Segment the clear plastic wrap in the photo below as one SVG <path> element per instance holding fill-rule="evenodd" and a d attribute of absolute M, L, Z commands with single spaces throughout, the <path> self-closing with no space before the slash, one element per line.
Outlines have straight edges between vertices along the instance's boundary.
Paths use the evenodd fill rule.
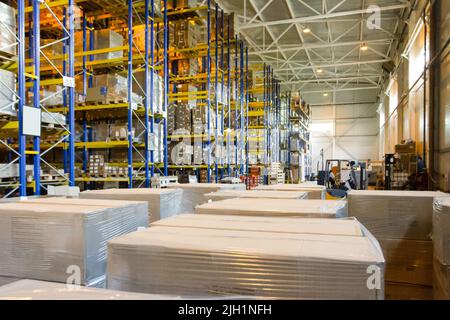
<path fill-rule="evenodd" d="M 20 280 L 1 287 L 0 288 L 0 300 L 88 300 L 116 300 L 120 301 L 125 300 L 215 300 L 210 297 L 185 296 L 171 295 L 165 295 L 147 294 L 103 289 L 88 287 L 84 287 L 68 286 L 65 284 L 32 280 Z M 224 300 L 251 300 L 258 299 L 258 297 L 232 296 L 226 296 Z"/>
<path fill-rule="evenodd" d="M 16 81 L 15 74 L 11 72 L 4 70 L 0 70 L 0 80 L 1 78 L 0 86 L 0 115 L 15 116 L 18 114 L 15 108 L 16 97 L 15 95 L 16 85 Z"/>
<path fill-rule="evenodd" d="M 183 189 L 183 195 L 181 207 L 182 212 L 193 213 L 195 210 L 195 206 L 206 203 L 208 200 L 205 195 L 209 193 L 216 192 L 223 190 L 246 190 L 246 186 L 243 184 L 225 184 L 192 183 L 188 184 L 177 184 L 169 185 L 169 189 Z"/>
<path fill-rule="evenodd" d="M 14 8 L 0 1 L 0 18 L 2 22 L 2 32 L 0 32 L 0 55 L 5 54 L 9 56 L 13 56 L 16 55 L 16 48 L 17 48 L 15 35 L 16 31 L 16 17 Z"/>
<path fill-rule="evenodd" d="M 367 237 L 370 235 L 356 219 L 316 219 L 306 218 L 302 219 L 292 218 L 283 218 L 248 216 L 207 215 L 189 214 L 185 214 L 162 220 L 151 224 L 151 227 L 155 226 L 168 227 L 183 227 L 205 229 L 233 230 L 263 232 L 270 232 L 304 234 L 348 235 L 351 236 L 363 236 Z M 376 243 L 375 238 L 372 242 Z"/>
<path fill-rule="evenodd" d="M 108 244 L 108 288 L 119 290 L 163 294 L 226 296 L 231 294 L 283 299 L 384 299 L 384 259 L 382 254 L 368 237 L 350 236 L 242 231 L 231 230 L 166 227 L 155 227 L 111 240 Z M 369 289 L 368 282 L 370 275 L 367 270 L 372 266 L 378 267 L 380 286 L 374 289 Z"/>
<path fill-rule="evenodd" d="M 66 282 L 72 272 L 67 273 L 69 267 L 73 267 L 82 285 L 88 286 L 92 283 L 97 283 L 99 278 L 105 275 L 107 258 L 106 245 L 107 241 L 117 236 L 135 231 L 139 228 L 148 226 L 147 202 L 107 201 L 54 198 L 33 199 L 0 203 L 0 251 L 2 255 L 0 262 L 0 275 L 4 276 L 60 282 Z"/>
<path fill-rule="evenodd" d="M 344 200 L 340 201 L 328 200 L 314 200 L 278 199 L 263 199 L 241 198 L 236 198 L 216 202 L 206 203 L 195 208 L 195 213 L 202 214 L 233 215 L 256 216 L 288 217 L 307 218 L 342 218 L 347 216 L 347 202 Z"/>
<path fill-rule="evenodd" d="M 147 189 L 111 189 L 87 191 L 80 193 L 80 199 L 107 199 L 116 200 L 139 201 L 144 201 L 148 203 L 148 211 L 149 221 L 153 222 L 173 216 L 184 212 L 181 206 L 183 195 L 183 190 L 179 189 Z"/>
<path fill-rule="evenodd" d="M 432 228 L 433 202 L 435 198 L 445 197 L 445 194 L 438 192 L 416 191 L 352 191 L 348 193 L 349 211 L 349 216 L 354 216 L 362 223 L 379 239 L 397 239 L 420 240 L 430 240 Z"/>
<path fill-rule="evenodd" d="M 30 280 L 22 280 L 20 281 L 14 282 L 0 288 L 0 300 L 120 300 L 177 300 L 182 297 L 174 296 L 153 295 L 118 291 L 94 288 L 69 286 L 59 283 Z"/>
<path fill-rule="evenodd" d="M 434 255 L 437 260 L 443 265 L 450 266 L 450 200 L 449 196 L 444 198 L 436 198 L 433 205 L 433 231 L 432 235 L 434 248 Z"/>
<path fill-rule="evenodd" d="M 309 196 L 307 192 L 284 191 L 262 191 L 252 190 L 254 191 L 246 190 L 222 190 L 224 191 L 215 192 L 206 194 L 205 197 L 209 200 L 213 201 L 217 201 L 236 198 L 254 198 L 283 199 L 305 199 Z"/>
<path fill-rule="evenodd" d="M 308 199 L 319 199 L 326 200 L 326 186 L 312 185 L 308 183 L 304 184 L 302 183 L 300 184 L 286 184 L 268 185 L 264 185 L 256 187 L 255 190 L 259 190 L 282 191 L 299 191 L 308 192 Z"/>

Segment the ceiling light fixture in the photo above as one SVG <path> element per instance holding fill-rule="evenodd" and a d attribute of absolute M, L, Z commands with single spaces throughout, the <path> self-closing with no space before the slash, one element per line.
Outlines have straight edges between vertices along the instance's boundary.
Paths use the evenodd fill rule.
<path fill-rule="evenodd" d="M 363 43 L 360 48 L 362 51 L 367 51 L 369 48 L 367 44 L 365 43 Z"/>
<path fill-rule="evenodd" d="M 315 71 L 318 73 L 323 73 L 323 69 L 320 68 Z"/>
<path fill-rule="evenodd" d="M 324 97 L 328 97 L 330 95 L 328 93 L 324 93 L 323 95 Z"/>
<path fill-rule="evenodd" d="M 311 29 L 308 27 L 304 27 L 303 29 L 303 33 L 307 34 L 310 33 L 311 33 Z"/>

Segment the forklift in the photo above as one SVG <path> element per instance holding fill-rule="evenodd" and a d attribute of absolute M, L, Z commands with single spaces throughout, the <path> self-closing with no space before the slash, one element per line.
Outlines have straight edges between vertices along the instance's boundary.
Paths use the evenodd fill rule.
<path fill-rule="evenodd" d="M 323 163 L 323 170 L 318 170 L 318 184 L 321 185 L 326 186 L 327 190 L 327 199 L 343 199 L 347 197 L 347 193 L 351 190 L 364 190 L 368 189 L 367 168 L 367 163 L 363 162 L 358 162 L 350 160 L 339 160 L 334 159 L 326 161 L 326 167 Z"/>

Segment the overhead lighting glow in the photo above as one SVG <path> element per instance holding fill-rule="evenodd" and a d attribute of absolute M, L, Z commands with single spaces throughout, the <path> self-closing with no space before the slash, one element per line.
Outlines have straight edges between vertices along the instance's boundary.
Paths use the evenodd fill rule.
<path fill-rule="evenodd" d="M 311 33 L 311 29 L 309 27 L 305 27 L 303 30 L 303 34 L 304 33 L 306 34 Z"/>
<path fill-rule="evenodd" d="M 324 93 L 323 95 L 324 97 L 328 97 L 330 95 L 328 93 Z"/>
<path fill-rule="evenodd" d="M 320 68 L 315 71 L 318 73 L 323 73 L 323 69 Z"/>
<path fill-rule="evenodd" d="M 360 49 L 363 51 L 367 51 L 369 49 L 368 45 L 364 43 L 364 44 L 361 45 Z"/>

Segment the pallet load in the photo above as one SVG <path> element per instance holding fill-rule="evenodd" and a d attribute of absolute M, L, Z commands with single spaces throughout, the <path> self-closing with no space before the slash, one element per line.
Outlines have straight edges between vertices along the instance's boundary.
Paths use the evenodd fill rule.
<path fill-rule="evenodd" d="M 433 279 L 434 291 L 434 298 L 442 300 L 450 300 L 450 198 L 437 198 L 434 203 L 433 222 L 433 233 L 432 233 L 434 257 L 434 275 Z"/>
<path fill-rule="evenodd" d="M 0 83 L 0 116 L 17 116 L 17 112 L 15 108 L 16 100 L 15 92 L 16 86 L 16 77 L 14 73 L 4 70 L 0 70 L 0 79 L 2 80 Z"/>
<path fill-rule="evenodd" d="M 301 184 L 287 184 L 269 185 L 259 186 L 255 188 L 255 190 L 285 191 L 301 191 L 308 192 L 308 198 L 311 199 L 322 199 L 322 200 L 326 199 L 326 186 L 314 185 L 307 183 L 303 183 Z"/>
<path fill-rule="evenodd" d="M 148 203 L 148 218 L 150 222 L 153 222 L 183 213 L 181 205 L 183 195 L 183 191 L 180 189 L 174 189 L 170 190 L 166 189 L 109 189 L 105 190 L 99 190 L 85 191 L 79 194 L 81 199 L 106 199 L 132 201 L 144 201 Z"/>
<path fill-rule="evenodd" d="M 0 1 L 0 18 L 2 22 L 2 28 L 4 31 L 0 33 L 0 56 L 9 58 L 16 55 L 16 49 L 17 47 L 16 42 L 17 40 L 14 33 L 16 29 L 16 18 L 15 9 Z"/>
<path fill-rule="evenodd" d="M 307 199 L 308 195 L 306 192 L 302 192 L 288 191 L 284 192 L 278 191 L 267 191 L 233 190 L 222 190 L 224 191 L 215 192 L 204 195 L 209 200 L 214 201 L 218 201 L 236 198 L 249 198 L 272 199 Z"/>
<path fill-rule="evenodd" d="M 116 300 L 120 301 L 129 300 L 178 300 L 182 298 L 178 296 L 156 295 L 118 291 L 96 288 L 77 287 L 59 283 L 30 280 L 21 280 L 6 285 L 0 288 L 0 300 L 66 300 Z"/>
<path fill-rule="evenodd" d="M 308 200 L 286 199 L 275 199 L 236 198 L 216 202 L 206 203 L 195 208 L 195 213 L 201 214 L 230 215 L 255 216 L 284 217 L 311 218 L 341 218 L 347 216 L 347 201 Z"/>
<path fill-rule="evenodd" d="M 268 226 L 264 231 L 256 230 L 242 230 L 243 224 L 252 229 L 252 223 L 235 221 L 235 225 L 240 229 L 223 229 L 220 221 L 205 222 L 202 227 L 191 227 L 192 219 L 184 219 L 185 224 L 180 221 L 177 226 L 154 226 L 145 230 L 114 239 L 108 243 L 108 289 L 158 294 L 201 295 L 220 297 L 231 295 L 241 295 L 266 298 L 285 299 L 384 299 L 384 258 L 375 239 L 361 230 L 364 228 L 356 221 L 345 221 L 329 219 L 319 225 L 305 220 L 315 231 L 310 233 L 307 226 L 296 230 L 291 228 L 291 233 L 283 232 L 292 224 L 292 219 L 277 218 L 269 221 L 261 221 L 260 224 Z M 376 270 L 376 281 L 371 283 L 369 270 Z M 233 218 L 222 216 L 224 221 Z M 300 224 L 304 219 L 297 219 Z"/>
<path fill-rule="evenodd" d="M 318 235 L 322 234 L 343 236 L 347 235 L 356 236 L 364 236 L 366 231 L 356 219 L 334 219 L 332 223 L 327 219 L 305 218 L 301 219 L 285 217 L 281 218 L 277 217 L 245 216 L 230 215 L 184 214 L 152 223 L 151 227 L 157 226 L 164 227 L 174 227 L 179 228 L 183 227 L 205 229 L 231 230 L 240 231 L 265 232 L 273 232 L 291 234 L 314 234 Z"/>
<path fill-rule="evenodd" d="M 224 184 L 202 183 L 191 183 L 187 184 L 175 184 L 167 186 L 170 189 L 183 189 L 183 194 L 181 206 L 183 212 L 190 213 L 194 212 L 196 206 L 207 202 L 209 200 L 204 196 L 209 193 L 216 192 L 222 190 L 245 190 L 246 188 L 244 184 Z"/>
<path fill-rule="evenodd" d="M 128 102 L 128 79 L 118 74 L 105 74 L 94 76 L 94 82 L 92 87 L 87 89 L 86 98 L 86 103 L 111 104 Z M 142 95 L 133 92 L 131 102 L 137 105 L 142 105 L 143 100 Z"/>
<path fill-rule="evenodd" d="M 33 279 L 66 283 L 71 273 L 76 275 L 82 286 L 102 286 L 105 282 L 106 260 L 106 244 L 108 240 L 121 235 L 135 231 L 139 228 L 148 226 L 147 203 L 143 202 L 136 202 L 68 199 L 62 198 L 34 199 L 26 200 L 19 200 L 0 203 L 0 249 L 2 256 L 0 263 L 0 276 Z"/>
<path fill-rule="evenodd" d="M 402 288 L 408 287 L 409 297 L 413 299 L 423 297 L 424 292 L 428 291 L 428 299 L 432 299 L 433 289 L 433 243 L 430 238 L 432 230 L 433 202 L 435 197 L 446 196 L 442 193 L 436 192 L 404 191 L 352 191 L 348 193 L 349 215 L 355 217 L 364 224 L 373 235 L 379 240 L 386 259 L 386 279 L 392 291 L 386 291 L 387 298 L 394 299 L 402 299 L 395 294 Z"/>

